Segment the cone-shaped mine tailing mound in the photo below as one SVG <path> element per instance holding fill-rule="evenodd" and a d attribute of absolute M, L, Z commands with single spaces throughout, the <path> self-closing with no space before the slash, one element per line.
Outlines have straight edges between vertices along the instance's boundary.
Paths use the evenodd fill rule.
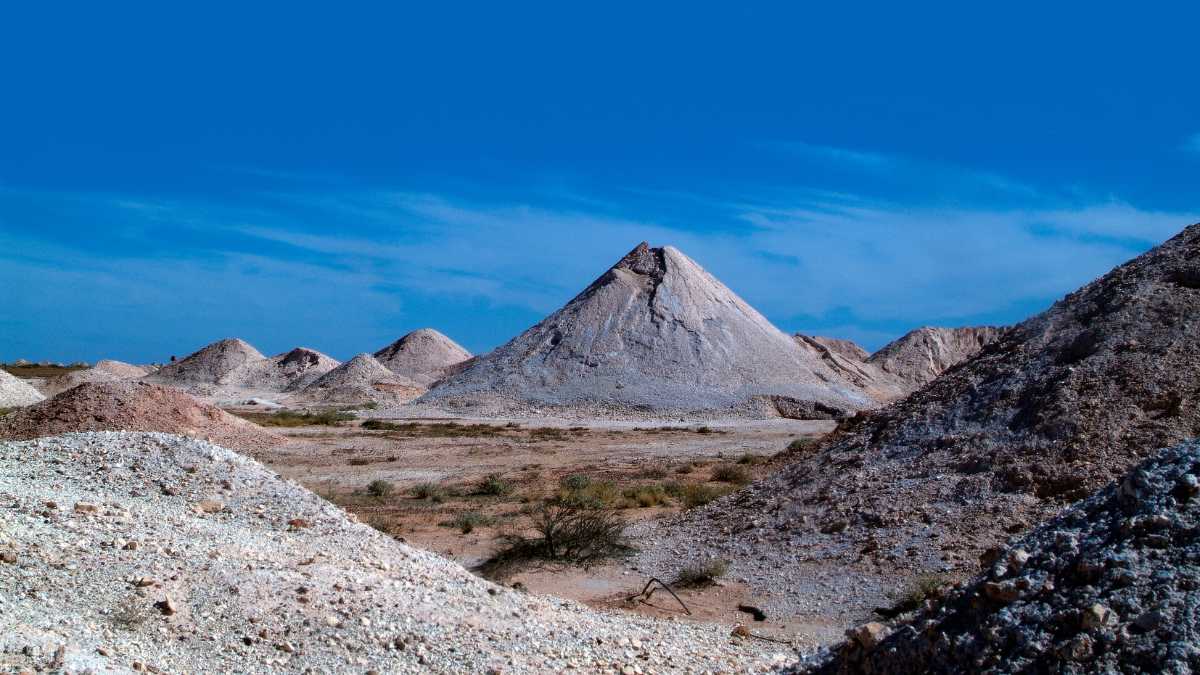
<path fill-rule="evenodd" d="M 985 571 L 962 589 L 953 590 L 933 606 L 891 628 L 876 623 L 848 631 L 848 640 L 793 672 L 826 675 L 861 673 L 917 674 L 921 673 L 1140 672 L 1193 672 L 1197 665 L 1196 645 L 1200 643 L 1200 566 L 1200 542 L 1194 534 L 1200 529 L 1200 446 L 1192 443 L 1161 451 L 1121 480 L 1042 525 L 1007 548 L 992 550 L 985 557 Z"/>
<path fill-rule="evenodd" d="M 163 367 L 148 377 L 149 381 L 167 384 L 215 384 L 224 376 L 247 363 L 262 360 L 267 358 L 252 346 L 240 339 L 228 338 L 209 345 L 177 362 Z"/>
<path fill-rule="evenodd" d="M 842 357 L 855 361 L 863 362 L 869 358 L 870 354 L 862 347 L 853 341 L 849 340 L 824 336 L 806 335 L 798 333 L 792 336 L 799 341 L 808 340 L 828 349 Z"/>
<path fill-rule="evenodd" d="M 776 648 L 755 640 L 729 640 L 727 626 L 674 622 L 593 610 L 577 603 L 536 596 L 489 583 L 436 554 L 395 541 L 254 460 L 209 443 L 162 434 L 92 432 L 0 445 L 0 494 L 4 495 L 0 572 L 0 652 L 12 672 L 42 670 L 54 660 L 56 671 L 211 673 L 238 672 L 523 673 L 611 671 L 611 665 L 655 664 L 659 671 L 768 673 Z"/>
<path fill-rule="evenodd" d="M 86 382 L 113 382 L 143 378 L 150 372 L 142 367 L 118 361 L 105 359 L 97 362 L 93 367 L 82 370 L 72 371 L 47 380 L 42 387 L 42 392 L 48 396 L 53 396 Z"/>
<path fill-rule="evenodd" d="M 30 384 L 0 368 L 0 408 L 27 406 L 44 400 L 45 396 Z"/>
<path fill-rule="evenodd" d="M 461 371 L 437 383 L 420 402 L 451 407 L 473 407 L 485 412 L 546 407 L 570 407 L 615 414 L 657 412 L 728 411 L 755 403 L 783 408 L 779 412 L 800 417 L 831 417 L 876 405 L 861 389 L 844 381 L 822 363 L 806 354 L 785 334 L 688 257 L 672 247 L 652 248 L 644 242 L 557 312 L 503 346 L 466 364 Z"/>
<path fill-rule="evenodd" d="M 1149 451 L 1200 435 L 1200 330 L 1200 225 L 1193 225 L 1169 241 L 1060 300 L 1048 310 L 1009 329 L 975 356 L 894 405 L 847 420 L 825 444 L 791 453 L 792 465 L 728 498 L 686 513 L 662 531 L 663 549 L 683 545 L 711 556 L 728 557 L 736 573 L 747 578 L 784 614 L 863 621 L 909 578 L 931 573 L 965 576 L 982 550 L 1054 513 L 1064 503 L 1078 499 L 1128 470 Z M 799 580 L 850 589 L 830 603 L 794 590 L 784 580 Z M 646 564 L 656 563 L 654 552 L 646 552 Z"/>
<path fill-rule="evenodd" d="M 931 381 L 950 368 L 971 358 L 989 344 L 999 338 L 1002 328 L 989 326 L 954 328 L 922 327 L 907 334 L 871 355 L 867 362 L 914 385 L 913 390 Z"/>
<path fill-rule="evenodd" d="M 363 353 L 323 375 L 304 388 L 296 397 L 298 402 L 350 405 L 366 403 L 399 404 L 411 400 L 425 391 L 424 387 L 387 369 L 369 354 Z"/>
<path fill-rule="evenodd" d="M 252 390 L 281 392 L 299 390 L 339 366 L 340 362 L 320 352 L 311 349 L 300 347 L 272 357 L 244 363 L 220 378 L 218 384 Z"/>
<path fill-rule="evenodd" d="M 0 438 L 20 440 L 78 431 L 153 431 L 178 434 L 213 440 L 229 447 L 245 450 L 254 450 L 281 444 L 284 439 L 250 422 L 234 416 L 172 388 L 134 381 L 115 382 L 87 382 L 0 419 Z"/>
<path fill-rule="evenodd" d="M 409 333 L 374 354 L 375 358 L 388 369 L 421 385 L 427 387 L 446 375 L 448 369 L 471 358 L 471 353 L 445 335 L 433 329 L 423 328 Z"/>

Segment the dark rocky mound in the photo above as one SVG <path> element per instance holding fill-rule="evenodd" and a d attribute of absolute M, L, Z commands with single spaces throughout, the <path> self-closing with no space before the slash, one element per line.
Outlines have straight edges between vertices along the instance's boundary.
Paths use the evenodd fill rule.
<path fill-rule="evenodd" d="M 853 411 L 878 406 L 878 402 L 804 350 L 714 277 L 674 247 L 651 248 L 643 242 L 564 307 L 498 349 L 465 363 L 460 371 L 438 382 L 419 402 L 486 413 L 559 408 L 585 409 L 592 413 L 632 414 L 746 410 L 748 414 L 841 416 Z"/>
<path fill-rule="evenodd" d="M 280 444 L 285 440 L 248 421 L 234 416 L 172 388 L 136 381 L 86 382 L 39 403 L 0 418 L 0 440 L 23 440 L 71 432 L 94 431 L 136 431 L 180 434 L 211 441 L 227 447 L 243 450 L 253 450 Z"/>
<path fill-rule="evenodd" d="M 1048 310 L 1008 330 L 977 354 L 895 405 L 846 420 L 826 443 L 793 451 L 781 472 L 711 505 L 685 513 L 664 533 L 663 540 L 725 558 L 781 611 L 861 621 L 913 578 L 932 573 L 961 577 L 971 572 L 979 553 L 1120 476 L 1150 452 L 1200 435 L 1200 236 L 1200 225 L 1193 225 L 1169 241 L 1060 300 Z M 809 594 L 777 590 L 799 577 L 846 590 L 819 603 Z"/>
<path fill-rule="evenodd" d="M 1124 478 L 1044 524 L 1009 547 L 988 553 L 983 574 L 892 629 L 874 623 L 849 631 L 847 641 L 794 672 L 827 675 L 838 673 L 1004 673 L 1059 672 L 1188 673 L 1200 670 L 1200 445 L 1192 443 L 1161 451 Z"/>

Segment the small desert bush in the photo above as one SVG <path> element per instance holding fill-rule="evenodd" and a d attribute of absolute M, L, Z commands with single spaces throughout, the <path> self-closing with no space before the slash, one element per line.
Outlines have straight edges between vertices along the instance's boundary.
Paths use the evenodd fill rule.
<path fill-rule="evenodd" d="M 625 489 L 622 493 L 630 506 L 637 506 L 643 508 L 664 505 L 670 503 L 670 498 L 664 487 L 660 485 L 651 485 L 647 486 L 639 486 Z"/>
<path fill-rule="evenodd" d="M 701 426 L 696 429 L 696 433 L 706 435 L 715 433 L 713 429 L 707 426 Z"/>
<path fill-rule="evenodd" d="M 949 581 L 946 577 L 935 574 L 924 574 L 911 579 L 899 594 L 899 602 L 901 606 L 915 608 L 921 605 L 928 599 L 940 598 L 941 590 Z"/>
<path fill-rule="evenodd" d="M 499 473 L 491 473 L 484 477 L 475 487 L 474 494 L 488 496 L 505 496 L 513 492 L 515 488 L 512 482 Z"/>
<path fill-rule="evenodd" d="M 737 464 L 742 465 L 756 465 L 761 463 L 766 460 L 764 457 L 747 452 L 741 455 L 737 460 Z"/>
<path fill-rule="evenodd" d="M 787 451 L 794 452 L 806 451 L 815 445 L 815 440 L 811 438 L 798 438 L 791 441 L 786 448 Z"/>
<path fill-rule="evenodd" d="M 395 490 L 394 485 L 389 481 L 381 479 L 376 479 L 367 485 L 367 492 L 372 496 L 381 498 L 391 495 Z"/>
<path fill-rule="evenodd" d="M 367 430 L 399 432 L 406 436 L 431 437 L 442 437 L 446 438 L 492 436 L 500 435 L 503 431 L 502 427 L 486 424 L 430 423 L 419 423 L 413 422 L 397 423 L 374 419 L 363 422 L 362 428 Z"/>
<path fill-rule="evenodd" d="M 701 587 L 710 585 L 726 574 L 728 567 L 727 561 L 718 558 L 714 558 L 686 566 L 677 574 L 675 585 L 686 587 Z"/>
<path fill-rule="evenodd" d="M 667 470 L 661 466 L 654 466 L 645 468 L 640 471 L 640 476 L 643 478 L 653 480 L 660 480 L 665 478 L 667 474 Z"/>
<path fill-rule="evenodd" d="M 396 516 L 382 513 L 373 513 L 367 515 L 365 521 L 367 525 L 380 532 L 389 536 L 395 536 L 400 530 L 399 520 Z"/>
<path fill-rule="evenodd" d="M 693 463 L 689 462 L 680 465 L 675 468 L 675 473 L 683 475 L 691 473 L 694 469 Z"/>
<path fill-rule="evenodd" d="M 570 477 L 565 481 L 568 486 L 560 488 L 556 501 L 581 507 L 600 508 L 614 508 L 622 505 L 623 494 L 612 481 L 594 481 L 588 477 L 582 475 L 578 478 Z"/>
<path fill-rule="evenodd" d="M 705 505 L 718 498 L 732 492 L 733 488 L 726 486 L 715 486 L 702 483 L 681 483 L 672 480 L 664 485 L 666 493 L 681 503 L 687 509 Z"/>
<path fill-rule="evenodd" d="M 565 490 L 577 491 L 585 489 L 593 483 L 591 477 L 585 474 L 570 474 L 561 478 L 559 482 L 561 488 Z"/>
<path fill-rule="evenodd" d="M 513 566 L 524 562 L 537 560 L 584 565 L 592 564 L 631 550 L 624 534 L 626 523 L 617 513 L 608 510 L 564 503 L 554 500 L 543 503 L 529 514 L 529 529 L 535 534 L 528 536 L 514 532 L 499 537 L 499 549 L 481 569 L 491 576 L 502 574 Z"/>
<path fill-rule="evenodd" d="M 123 598 L 108 616 L 110 621 L 119 628 L 131 631 L 135 630 L 144 623 L 152 616 L 149 601 L 136 595 Z"/>
<path fill-rule="evenodd" d="M 440 523 L 441 526 L 449 527 L 459 529 L 462 534 L 469 534 L 474 531 L 476 527 L 484 527 L 494 525 L 495 519 L 491 516 L 479 512 L 469 511 L 457 514 L 449 520 Z"/>
<path fill-rule="evenodd" d="M 570 439 L 566 430 L 554 427 L 540 427 L 529 430 L 529 435 L 530 441 L 536 442 L 547 441 L 562 441 Z"/>
<path fill-rule="evenodd" d="M 438 503 L 442 502 L 446 495 L 445 489 L 434 483 L 428 482 L 424 482 L 416 485 L 411 488 L 411 493 L 414 498 L 424 500 L 429 500 Z"/>
<path fill-rule="evenodd" d="M 316 412 L 305 412 L 286 410 L 277 410 L 270 414 L 246 415 L 250 419 L 263 426 L 289 427 L 310 426 L 337 426 L 344 422 L 350 421 L 355 419 L 354 415 L 346 412 L 331 410 Z"/>
<path fill-rule="evenodd" d="M 714 481 L 736 484 L 744 484 L 750 481 L 750 477 L 749 472 L 742 466 L 735 464 L 723 464 L 717 466 L 712 470 L 711 479 Z"/>

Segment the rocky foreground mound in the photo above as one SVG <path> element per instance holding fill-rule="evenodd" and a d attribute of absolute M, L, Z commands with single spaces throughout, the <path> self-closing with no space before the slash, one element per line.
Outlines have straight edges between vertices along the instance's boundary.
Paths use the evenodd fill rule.
<path fill-rule="evenodd" d="M 756 672 L 783 663 L 764 656 L 765 643 L 730 639 L 728 627 L 689 625 L 601 613 L 570 602 L 533 596 L 485 582 L 442 557 L 395 542 L 300 487 L 283 481 L 257 462 L 210 443 L 161 434 L 87 433 L 0 445 L 0 643 L 0 661 L 15 668 L 76 672 L 432 672 Z"/>
<path fill-rule="evenodd" d="M 864 390 L 842 379 L 819 360 L 800 350 L 794 341 L 683 253 L 672 247 L 651 248 L 644 242 L 558 311 L 503 346 L 464 365 L 461 371 L 437 383 L 419 402 L 479 413 L 569 408 L 600 414 L 681 413 L 742 410 L 751 413 L 827 419 L 878 405 Z"/>
<path fill-rule="evenodd" d="M 44 400 L 45 396 L 23 380 L 0 368 L 0 408 L 27 406 Z"/>
<path fill-rule="evenodd" d="M 850 640 L 796 672 L 814 674 L 856 673 L 1063 672 L 1196 672 L 1200 667 L 1200 537 L 1200 444 L 1190 443 L 1162 451 L 1121 480 L 1041 526 L 1011 546 L 988 555 L 984 573 L 934 606 L 890 629 L 875 623 L 849 632 Z"/>
<path fill-rule="evenodd" d="M 433 329 L 423 328 L 409 333 L 374 354 L 375 359 L 391 371 L 422 386 L 427 387 L 445 376 L 450 368 L 471 358 L 471 353 L 450 338 Z"/>
<path fill-rule="evenodd" d="M 251 390 L 279 392 L 302 389 L 340 365 L 340 362 L 316 350 L 300 347 L 272 357 L 246 362 L 219 378 L 218 384 L 239 387 Z"/>
<path fill-rule="evenodd" d="M 265 356 L 252 346 L 241 339 L 227 338 L 209 345 L 177 362 L 162 367 L 148 378 L 152 382 L 174 385 L 215 384 L 225 376 L 247 363 L 265 360 Z"/>
<path fill-rule="evenodd" d="M 316 404 L 343 405 L 355 405 L 367 403 L 396 404 L 408 402 L 426 390 L 415 383 L 387 369 L 370 355 L 363 353 L 323 375 L 304 388 L 297 396 L 295 400 Z"/>
<path fill-rule="evenodd" d="M 824 446 L 798 448 L 789 456 L 792 464 L 773 476 L 660 528 L 661 551 L 643 553 L 643 563 L 656 570 L 671 564 L 674 552 L 730 558 L 733 570 L 764 595 L 764 604 L 784 615 L 838 618 L 847 623 L 864 620 L 919 576 L 937 572 L 959 577 L 971 573 L 979 552 L 1049 516 L 1066 503 L 1084 497 L 1125 472 L 1149 452 L 1200 435 L 1200 332 L 1200 228 L 1199 224 L 1062 299 L 1050 309 L 1010 329 L 975 356 L 895 405 L 848 420 Z"/>
<path fill-rule="evenodd" d="M 203 403 L 180 391 L 143 382 L 124 381 L 120 382 L 90 382 L 81 384 L 54 397 L 0 418 L 0 439 L 19 440 L 79 431 L 157 431 L 208 439 L 236 449 L 251 450 L 278 445 L 283 439 L 250 422 L 231 415 L 213 406 Z"/>

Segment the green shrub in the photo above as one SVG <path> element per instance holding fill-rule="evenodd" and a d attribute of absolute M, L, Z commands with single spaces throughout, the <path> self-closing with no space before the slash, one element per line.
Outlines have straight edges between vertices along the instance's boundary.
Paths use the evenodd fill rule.
<path fill-rule="evenodd" d="M 691 473 L 694 469 L 693 463 L 689 462 L 680 465 L 674 470 L 678 474 L 687 474 Z"/>
<path fill-rule="evenodd" d="M 712 480 L 715 481 L 736 484 L 744 484 L 750 481 L 750 477 L 749 473 L 744 467 L 734 464 L 723 464 L 714 468 L 712 472 Z"/>
<path fill-rule="evenodd" d="M 693 508 L 705 505 L 716 499 L 732 492 L 734 488 L 727 486 L 715 486 L 702 483 L 689 483 L 683 484 L 675 482 L 670 482 L 665 485 L 666 492 L 679 501 L 686 508 Z"/>
<path fill-rule="evenodd" d="M 494 525 L 495 519 L 488 515 L 473 511 L 458 513 L 452 519 L 440 523 L 441 526 L 450 527 L 459 529 L 462 534 L 470 534 L 477 527 L 484 527 Z"/>
<path fill-rule="evenodd" d="M 737 463 L 741 465 L 756 465 L 765 461 L 765 458 L 748 452 L 744 453 L 738 458 Z"/>
<path fill-rule="evenodd" d="M 533 537 L 514 532 L 500 536 L 498 551 L 481 567 L 484 573 L 494 577 L 523 562 L 537 560 L 586 565 L 619 555 L 631 549 L 624 534 L 626 522 L 614 512 L 596 508 L 552 501 L 543 503 L 529 514 L 529 528 L 536 533 Z"/>
<path fill-rule="evenodd" d="M 644 508 L 662 505 L 669 503 L 669 496 L 664 486 L 656 485 L 642 486 L 629 488 L 623 491 L 623 496 L 633 505 Z"/>
<path fill-rule="evenodd" d="M 791 441 L 785 450 L 792 452 L 798 452 L 805 451 L 815 446 L 817 440 L 810 438 L 798 438 Z"/>
<path fill-rule="evenodd" d="M 585 474 L 571 474 L 561 478 L 559 482 L 561 488 L 572 491 L 579 491 L 585 489 L 591 485 L 592 481 L 591 477 Z"/>
<path fill-rule="evenodd" d="M 438 503 L 442 502 L 445 497 L 445 490 L 440 486 L 434 483 L 428 482 L 416 484 L 411 489 L 412 496 L 418 499 L 429 500 Z"/>
<path fill-rule="evenodd" d="M 573 488 L 561 488 L 555 500 L 560 502 L 581 507 L 600 508 L 611 508 L 620 506 L 623 499 L 622 493 L 612 481 L 593 481 L 589 478 L 585 481 L 570 481 L 574 485 L 582 485 L 583 487 Z"/>
<path fill-rule="evenodd" d="M 242 415 L 263 426 L 289 427 L 310 426 L 337 426 L 344 422 L 354 420 L 355 416 L 349 413 L 335 410 L 331 410 L 316 412 L 302 412 L 283 409 L 269 414 L 255 413 L 247 413 Z"/>
<path fill-rule="evenodd" d="M 373 496 L 382 498 L 391 495 L 395 489 L 393 484 L 387 480 L 377 479 L 367 485 L 367 493 Z"/>
<path fill-rule="evenodd" d="M 490 496 L 504 496 L 510 494 L 515 488 L 512 482 L 504 478 L 502 474 L 496 473 L 491 473 L 484 477 L 477 485 L 475 489 L 475 494 Z"/>
<path fill-rule="evenodd" d="M 727 561 L 718 558 L 714 558 L 684 567 L 677 575 L 675 585 L 686 587 L 701 587 L 710 585 L 726 574 L 728 567 Z"/>

